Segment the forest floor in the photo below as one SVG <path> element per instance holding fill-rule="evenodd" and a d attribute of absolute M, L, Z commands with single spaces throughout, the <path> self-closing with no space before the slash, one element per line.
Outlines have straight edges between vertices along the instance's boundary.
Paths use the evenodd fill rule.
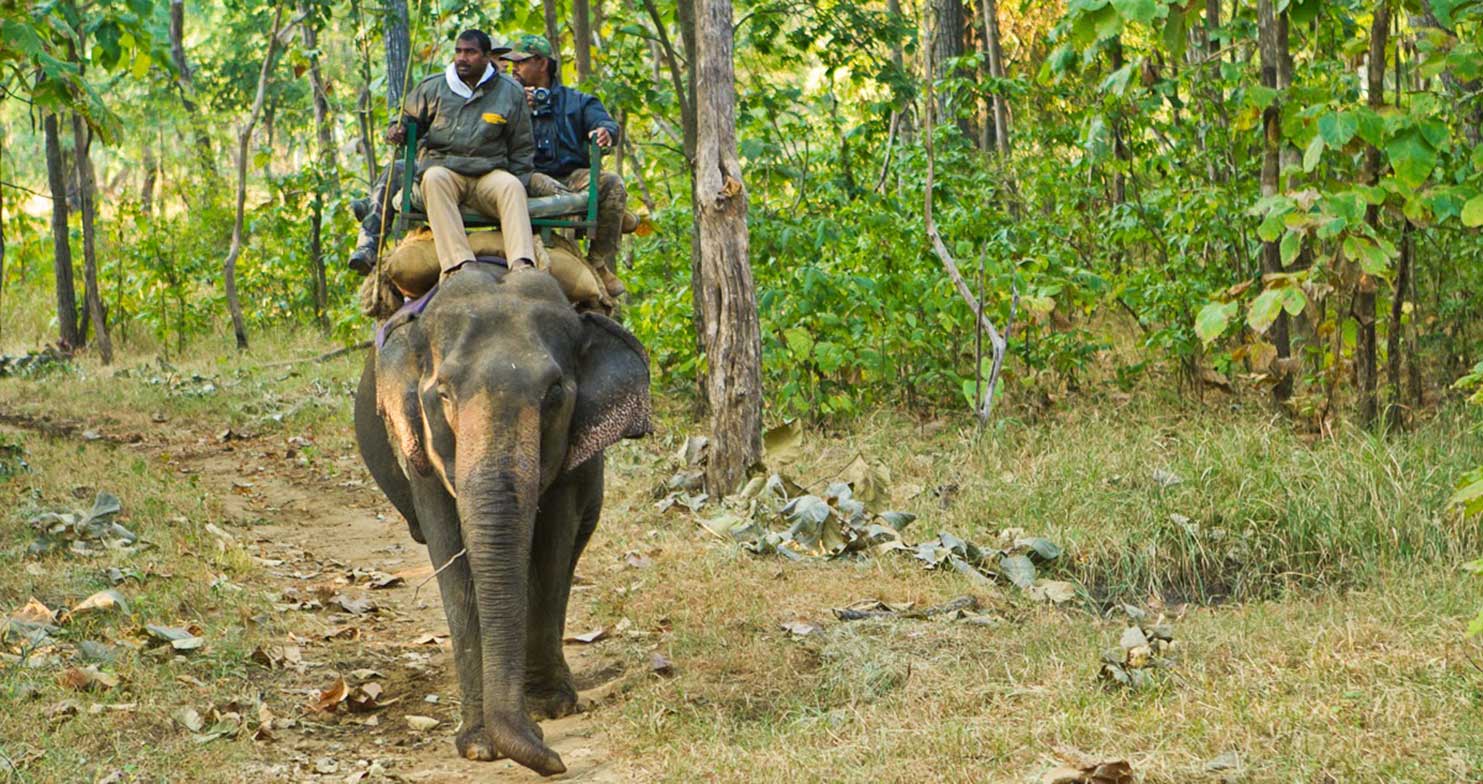
<path fill-rule="evenodd" d="M 717 506 L 660 505 L 687 435 L 700 429 L 679 404 L 662 404 L 656 436 L 609 450 L 609 500 L 574 589 L 567 648 L 586 712 L 543 727 L 576 781 L 1031 781 L 1073 762 L 1125 762 L 1138 781 L 1479 781 L 1483 763 L 1483 646 L 1462 633 L 1483 593 L 1457 566 L 1483 551 L 1479 528 L 1441 506 L 1456 475 L 1483 460 L 1473 413 L 1443 409 L 1409 433 L 1385 440 L 1354 432 L 1314 440 L 1239 397 L 1187 405 L 1150 396 L 1080 401 L 1032 421 L 1013 415 L 981 435 L 966 420 L 879 413 L 834 432 L 808 431 L 768 466 L 815 493 L 840 477 L 871 485 L 872 505 L 920 515 L 904 532 L 913 543 L 947 531 L 985 546 L 1017 532 L 1051 539 L 1066 551 L 1041 572 L 1074 588 L 1060 603 L 888 551 L 848 561 L 757 555 L 696 523 L 717 518 Z M 510 762 L 468 763 L 452 753 L 458 698 L 432 566 L 360 466 L 349 429 L 350 398 L 363 356 L 285 365 L 280 358 L 313 354 L 317 343 L 304 337 L 224 360 L 122 360 L 114 370 L 83 363 L 0 380 L 0 619 L 15 618 L 0 636 L 0 781 L 536 781 Z M 1175 642 L 1138 690 L 1098 680 L 1104 654 L 1128 634 L 1130 613 Z M 133 545 L 62 531 L 39 553 L 36 515 L 48 510 L 88 511 L 100 491 L 117 496 Z M 835 611 L 864 600 L 886 603 L 861 620 Z M 913 618 L 962 596 L 973 596 L 970 609 Z M 51 628 L 36 646 L 23 640 L 39 626 Z"/>

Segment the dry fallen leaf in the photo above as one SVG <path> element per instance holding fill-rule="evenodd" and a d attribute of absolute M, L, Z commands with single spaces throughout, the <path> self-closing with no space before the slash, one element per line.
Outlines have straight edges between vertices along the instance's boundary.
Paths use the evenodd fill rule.
<path fill-rule="evenodd" d="M 421 732 L 430 730 L 438 726 L 442 723 L 434 718 L 416 715 L 409 715 L 404 718 L 408 725 L 412 730 Z"/>
<path fill-rule="evenodd" d="M 651 654 L 650 661 L 650 666 L 651 672 L 663 677 L 668 677 L 674 675 L 674 670 L 673 663 L 664 655 L 656 651 Z"/>
<path fill-rule="evenodd" d="M 64 623 L 76 616 L 96 612 L 103 612 L 117 609 L 127 613 L 129 610 L 127 602 L 121 593 L 113 589 L 107 589 L 93 594 L 81 602 L 64 615 L 62 619 Z"/>
<path fill-rule="evenodd" d="M 56 619 L 56 611 L 51 610 L 38 600 L 33 597 L 24 606 L 11 615 L 11 619 L 33 624 L 52 624 Z"/>
<path fill-rule="evenodd" d="M 439 645 L 448 640 L 448 636 L 434 633 L 426 633 L 413 640 L 413 645 Z"/>
<path fill-rule="evenodd" d="M 313 712 L 333 712 L 340 703 L 347 699 L 349 691 L 348 686 L 342 677 L 338 677 L 335 681 L 320 692 L 316 699 L 309 704 L 308 709 Z"/>
<path fill-rule="evenodd" d="M 563 641 L 569 643 L 590 644 L 606 638 L 608 635 L 608 629 L 601 627 L 581 634 L 572 635 L 565 637 Z"/>
<path fill-rule="evenodd" d="M 58 675 L 57 679 L 59 684 L 66 688 L 78 691 L 103 691 L 119 685 L 119 676 L 99 671 L 95 666 L 90 666 L 84 668 L 70 667 Z"/>
<path fill-rule="evenodd" d="M 780 624 L 780 628 L 796 638 L 802 638 L 817 634 L 821 634 L 823 631 L 822 627 L 814 623 L 803 621 L 791 621 Z"/>
<path fill-rule="evenodd" d="M 204 719 L 200 715 L 194 708 L 188 707 L 184 707 L 171 714 L 172 719 L 182 727 L 190 732 L 195 733 L 201 732 L 205 725 Z"/>
<path fill-rule="evenodd" d="M 1092 758 L 1072 749 L 1059 748 L 1055 752 L 1066 764 L 1048 771 L 1042 778 L 1042 784 L 1135 784 L 1131 766 L 1125 759 L 1100 759 Z"/>

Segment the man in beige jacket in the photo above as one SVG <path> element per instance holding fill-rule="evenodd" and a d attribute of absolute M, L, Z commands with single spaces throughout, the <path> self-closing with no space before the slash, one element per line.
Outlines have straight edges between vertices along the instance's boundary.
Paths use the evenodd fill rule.
<path fill-rule="evenodd" d="M 412 89 L 405 102 L 404 119 L 416 121 L 421 136 L 417 160 L 418 185 L 414 187 L 414 201 L 419 194 L 433 234 L 439 265 L 445 273 L 474 258 L 462 217 L 463 205 L 499 220 L 510 270 L 533 265 L 535 257 L 526 190 L 533 167 L 534 148 L 530 114 L 521 85 L 494 67 L 493 58 L 509 49 L 495 49 L 486 33 L 467 29 L 456 39 L 454 60 L 444 73 L 425 79 Z M 399 121 L 387 131 L 387 141 L 399 145 L 405 138 L 405 126 Z"/>

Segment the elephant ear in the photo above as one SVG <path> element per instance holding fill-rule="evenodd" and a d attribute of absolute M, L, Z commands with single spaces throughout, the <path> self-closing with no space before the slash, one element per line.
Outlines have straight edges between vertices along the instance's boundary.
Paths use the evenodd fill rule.
<path fill-rule="evenodd" d="M 580 357 L 577 376 L 577 398 L 574 406 L 564 470 L 575 469 L 622 438 L 637 438 L 650 434 L 650 379 L 647 353 L 635 337 L 615 321 L 599 314 L 589 312 L 582 315 L 585 347 Z"/>
<path fill-rule="evenodd" d="M 377 408 L 386 425 L 388 437 L 397 455 L 403 460 L 403 470 L 425 476 L 431 469 L 422 434 L 421 414 L 417 388 L 420 374 L 419 354 L 407 334 L 401 334 L 388 341 L 378 352 L 376 358 L 376 396 Z"/>

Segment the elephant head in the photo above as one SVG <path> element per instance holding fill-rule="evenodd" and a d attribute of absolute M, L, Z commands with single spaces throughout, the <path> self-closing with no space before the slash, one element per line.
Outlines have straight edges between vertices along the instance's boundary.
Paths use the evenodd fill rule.
<path fill-rule="evenodd" d="M 405 475 L 434 489 L 439 482 L 456 511 L 471 574 L 478 621 L 483 720 L 496 750 L 523 764 L 548 775 L 565 769 L 525 713 L 526 628 L 532 540 L 541 496 L 564 474 L 583 466 L 620 438 L 644 436 L 649 430 L 649 377 L 647 357 L 639 343 L 616 322 L 596 314 L 576 314 L 551 276 L 533 271 L 510 272 L 474 264 L 449 277 L 418 319 L 395 329 L 376 358 L 376 404 Z"/>

